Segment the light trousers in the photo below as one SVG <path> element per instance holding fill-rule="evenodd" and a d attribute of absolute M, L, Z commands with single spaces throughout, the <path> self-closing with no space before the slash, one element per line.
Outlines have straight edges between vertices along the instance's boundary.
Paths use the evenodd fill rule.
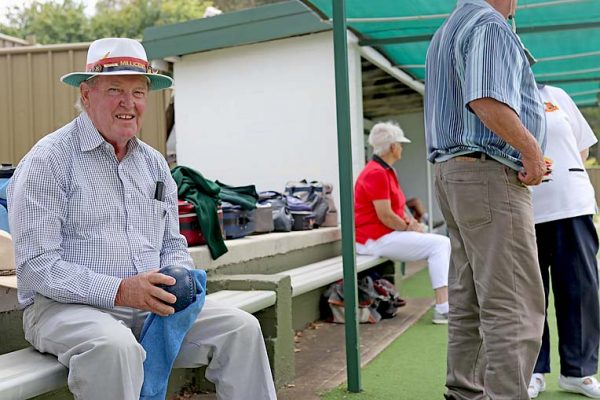
<path fill-rule="evenodd" d="M 57 302 L 36 294 L 35 303 L 24 310 L 24 328 L 26 339 L 39 351 L 56 355 L 61 363 L 69 368 L 68 385 L 75 398 L 83 400 L 107 399 L 138 400 L 144 378 L 143 367 L 145 352 L 138 340 L 147 312 L 121 307 L 107 310 L 79 304 L 66 304 Z M 204 307 L 183 341 L 180 352 L 174 364 L 174 368 L 195 368 L 207 364 L 206 378 L 216 385 L 217 398 L 221 400 L 236 400 L 249 399 L 266 400 L 277 399 L 263 338 L 259 324 L 255 317 L 241 310 L 222 306 L 207 298 Z"/>
<path fill-rule="evenodd" d="M 496 161 L 464 157 L 456 157 L 445 162 L 435 164 L 435 185 L 439 203 L 449 231 L 452 248 L 449 278 L 449 314 L 447 376 L 446 385 L 448 389 L 447 398 L 456 399 L 528 400 L 527 388 L 541 343 L 544 318 L 544 291 L 538 263 L 530 190 L 517 179 L 517 172 Z"/>
<path fill-rule="evenodd" d="M 451 247 L 450 240 L 446 237 L 438 234 L 424 233 L 408 231 L 394 231 L 376 240 L 368 240 L 364 245 L 356 243 L 356 250 L 358 254 L 374 255 L 380 257 L 388 258 L 392 260 L 409 262 L 418 260 L 427 259 L 429 276 L 433 289 L 448 286 L 448 273 Z"/>

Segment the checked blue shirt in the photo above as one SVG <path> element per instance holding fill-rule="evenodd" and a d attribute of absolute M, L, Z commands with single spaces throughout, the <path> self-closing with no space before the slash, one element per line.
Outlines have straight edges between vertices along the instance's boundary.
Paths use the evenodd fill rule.
<path fill-rule="evenodd" d="M 10 224 L 14 241 L 17 269 L 19 302 L 24 306 L 33 304 L 35 292 L 62 303 L 82 303 L 104 308 L 112 308 L 121 279 L 156 268 L 174 265 L 194 268 L 185 239 L 179 232 L 177 208 L 177 187 L 171 176 L 167 163 L 159 152 L 136 138 L 129 141 L 127 154 L 119 163 L 111 145 L 98 133 L 87 114 L 83 113 L 70 123 L 40 140 L 21 161 L 9 185 L 8 194 Z M 153 199 L 157 180 L 165 183 L 165 201 Z"/>
<path fill-rule="evenodd" d="M 455 10 L 434 35 L 427 53 L 425 95 L 425 124 L 429 161 L 434 162 L 445 161 L 455 156 L 472 152 L 485 152 L 497 160 L 517 170 L 522 166 L 520 153 L 484 125 L 468 106 L 471 101 L 482 98 L 492 98 L 509 106 L 519 117 L 523 124 L 545 150 L 546 126 L 544 108 L 530 66 L 519 39 L 512 31 L 501 14 L 494 9 L 484 0 L 459 0 Z"/>

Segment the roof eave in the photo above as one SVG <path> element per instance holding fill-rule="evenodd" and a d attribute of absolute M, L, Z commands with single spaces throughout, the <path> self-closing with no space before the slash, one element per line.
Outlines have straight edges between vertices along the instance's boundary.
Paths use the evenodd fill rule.
<path fill-rule="evenodd" d="M 310 9 L 300 2 L 294 1 L 285 2 L 224 14 L 218 16 L 158 27 L 149 28 L 145 30 L 143 43 L 150 59 L 155 59 L 197 53 L 220 48 L 224 48 L 262 42 L 330 30 L 332 29 L 331 24 L 324 21 Z"/>

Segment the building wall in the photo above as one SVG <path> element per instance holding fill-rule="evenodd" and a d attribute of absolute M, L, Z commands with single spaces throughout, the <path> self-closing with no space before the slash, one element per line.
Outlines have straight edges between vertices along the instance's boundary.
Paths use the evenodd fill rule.
<path fill-rule="evenodd" d="M 0 162 L 17 164 L 20 160 L 40 138 L 62 126 L 74 118 L 77 114 L 74 105 L 78 95 L 78 90 L 60 82 L 59 78 L 66 73 L 84 70 L 88 44 L 75 44 L 8 48 L 0 50 Z M 169 94 L 163 91 L 153 93 L 149 96 L 144 121 L 144 127 L 139 137 L 165 154 L 166 131 L 165 112 Z"/>
<path fill-rule="evenodd" d="M 177 136 L 177 164 L 194 168 L 210 179 L 233 185 L 255 184 L 258 190 L 282 190 L 288 180 L 313 179 L 332 182 L 335 186 L 334 193 L 339 206 L 339 194 L 334 64 L 332 31 L 316 34 L 183 56 L 174 66 L 175 88 L 175 116 Z M 360 80 L 360 59 L 356 46 L 352 45 L 349 50 L 350 88 L 352 115 L 354 174 L 358 173 L 363 164 L 362 129 L 362 110 Z"/>

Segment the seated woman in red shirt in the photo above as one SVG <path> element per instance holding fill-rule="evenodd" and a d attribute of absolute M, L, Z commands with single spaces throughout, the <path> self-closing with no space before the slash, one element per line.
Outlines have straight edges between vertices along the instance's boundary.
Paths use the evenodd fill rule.
<path fill-rule="evenodd" d="M 404 213 L 406 200 L 392 165 L 401 159 L 403 148 L 402 143 L 410 143 L 399 126 L 391 122 L 375 124 L 369 135 L 369 143 L 374 149 L 373 160 L 368 163 L 360 174 L 355 185 L 355 203 L 356 247 L 357 253 L 380 256 L 399 261 L 412 261 L 427 259 L 430 278 L 435 295 L 435 307 L 433 311 L 433 323 L 446 324 L 448 320 L 448 273 L 451 247 L 449 238 L 438 234 L 424 233 L 423 227 L 411 216 Z"/>

